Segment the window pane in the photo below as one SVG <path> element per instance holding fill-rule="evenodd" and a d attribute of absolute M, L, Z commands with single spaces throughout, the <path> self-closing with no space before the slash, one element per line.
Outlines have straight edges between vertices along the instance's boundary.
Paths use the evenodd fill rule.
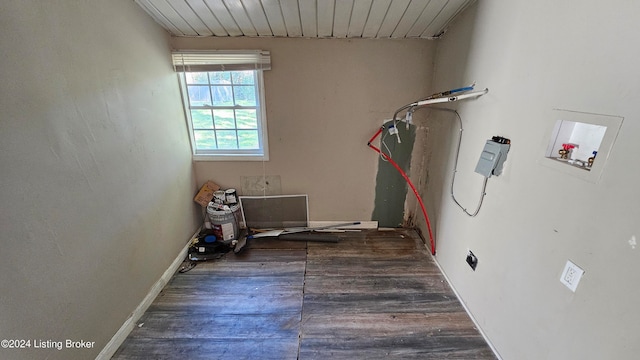
<path fill-rule="evenodd" d="M 257 119 L 256 114 L 256 109 L 243 109 L 241 110 L 236 110 L 236 121 L 238 129 L 257 129 L 258 127 Z"/>
<path fill-rule="evenodd" d="M 211 105 L 211 101 L 210 94 L 208 86 L 200 86 L 195 85 L 191 86 L 188 86 L 189 100 L 190 106 L 200 106 Z"/>
<path fill-rule="evenodd" d="M 213 106 L 233 106 L 233 101 L 232 86 L 211 86 L 213 94 Z"/>
<path fill-rule="evenodd" d="M 189 84 L 209 84 L 207 74 L 206 72 L 187 72 L 186 74 L 185 72 L 186 83 Z"/>
<path fill-rule="evenodd" d="M 234 86 L 233 89 L 234 91 L 235 101 L 237 105 L 248 106 L 256 106 L 255 90 L 254 86 Z"/>
<path fill-rule="evenodd" d="M 214 113 L 215 127 L 217 129 L 236 129 L 234 118 L 234 110 L 214 110 L 213 113 Z"/>
<path fill-rule="evenodd" d="M 213 129 L 213 120 L 211 110 L 191 110 L 191 115 L 193 127 L 195 129 Z"/>
<path fill-rule="evenodd" d="M 254 71 L 234 71 L 232 72 L 231 72 L 233 79 L 233 83 L 236 84 L 254 84 Z"/>
<path fill-rule="evenodd" d="M 185 72 L 180 74 L 184 77 L 183 96 L 186 100 L 187 110 L 191 121 L 190 126 L 194 143 L 195 155 L 207 159 L 219 159 L 223 156 L 229 156 L 224 159 L 244 159 L 248 155 L 252 155 L 251 160 L 260 158 L 266 150 L 262 148 L 266 129 L 262 129 L 263 122 L 260 109 L 263 89 L 261 80 L 263 73 L 259 70 L 240 71 L 230 70 L 224 71 Z"/>
<path fill-rule="evenodd" d="M 244 149 L 259 149 L 259 145 L 258 130 L 238 130 L 238 136 L 239 148 Z"/>
<path fill-rule="evenodd" d="M 231 77 L 230 72 L 224 72 L 218 71 L 220 72 L 211 72 L 209 73 L 211 84 L 230 84 L 231 82 Z"/>
<path fill-rule="evenodd" d="M 207 149 L 205 150 L 213 149 L 217 149 L 215 135 L 213 130 L 194 130 L 194 136 L 196 144 L 196 149 Z"/>
<path fill-rule="evenodd" d="M 216 133 L 218 141 L 219 148 L 224 149 L 238 149 L 237 143 L 236 132 L 235 130 L 217 130 Z"/>

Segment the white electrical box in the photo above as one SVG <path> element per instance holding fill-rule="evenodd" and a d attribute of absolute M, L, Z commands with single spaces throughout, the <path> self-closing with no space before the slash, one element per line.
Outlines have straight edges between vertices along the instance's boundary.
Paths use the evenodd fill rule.
<path fill-rule="evenodd" d="M 498 176 L 502 173 L 503 165 L 510 147 L 510 140 L 499 136 L 494 136 L 491 140 L 487 140 L 476 167 L 475 172 L 480 174 L 488 178 L 492 175 Z"/>
<path fill-rule="evenodd" d="M 584 270 L 569 260 L 568 260 L 565 266 L 561 276 L 560 281 L 572 291 L 575 292 L 582 276 L 584 274 Z"/>

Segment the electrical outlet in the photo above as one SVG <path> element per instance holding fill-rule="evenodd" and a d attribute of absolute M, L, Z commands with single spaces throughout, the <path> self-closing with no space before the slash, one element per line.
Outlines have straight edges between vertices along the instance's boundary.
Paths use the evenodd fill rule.
<path fill-rule="evenodd" d="M 474 255 L 472 251 L 468 250 L 467 256 L 466 257 L 466 261 L 472 269 L 474 271 L 475 271 L 478 261 L 477 257 Z"/>
<path fill-rule="evenodd" d="M 572 291 L 575 292 L 577 288 L 579 282 L 581 278 L 584 273 L 584 270 L 569 260 L 568 260 L 565 266 L 561 276 L 560 281 Z"/>

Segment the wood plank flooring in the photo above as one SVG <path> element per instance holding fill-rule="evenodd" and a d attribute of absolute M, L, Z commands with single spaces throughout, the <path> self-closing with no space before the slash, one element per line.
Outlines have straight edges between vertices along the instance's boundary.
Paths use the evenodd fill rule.
<path fill-rule="evenodd" d="M 221 259 L 200 263 L 186 274 L 177 273 L 154 302 L 112 359 L 370 359 L 495 359 L 494 355 L 463 309 L 418 236 L 411 230 L 399 229 L 392 231 L 368 231 L 340 233 L 340 243 L 326 243 L 261 239 L 250 240 L 247 248 L 240 254 L 229 253 Z"/>

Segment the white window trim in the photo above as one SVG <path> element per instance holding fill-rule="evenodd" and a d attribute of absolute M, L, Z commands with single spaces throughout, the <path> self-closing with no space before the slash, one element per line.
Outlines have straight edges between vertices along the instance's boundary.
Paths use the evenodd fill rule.
<path fill-rule="evenodd" d="M 257 108 L 260 120 L 259 135 L 260 148 L 263 152 L 260 156 L 255 149 L 247 150 L 222 150 L 226 153 L 197 153 L 196 144 L 190 108 L 189 100 L 187 95 L 185 72 L 181 71 L 177 71 L 185 118 L 189 132 L 190 141 L 192 150 L 192 157 L 194 161 L 269 161 L 269 156 L 268 133 L 267 127 L 263 69 L 256 69 L 256 76 L 259 99 Z M 220 151 L 212 150 L 214 152 Z"/>

